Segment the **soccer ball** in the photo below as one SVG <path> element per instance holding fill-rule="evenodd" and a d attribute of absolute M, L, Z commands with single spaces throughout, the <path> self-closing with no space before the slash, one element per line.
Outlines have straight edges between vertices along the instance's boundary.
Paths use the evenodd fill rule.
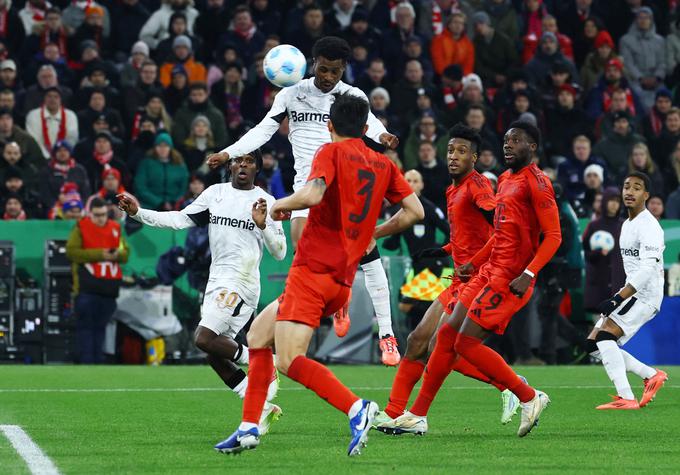
<path fill-rule="evenodd" d="M 589 243 L 592 250 L 599 250 L 610 251 L 614 248 L 615 244 L 614 238 L 612 234 L 608 232 L 603 230 L 599 230 L 594 233 L 590 238 Z"/>
<path fill-rule="evenodd" d="M 274 85 L 280 87 L 288 87 L 293 85 L 300 81 L 305 75 L 307 63 L 306 59 L 299 49 L 291 45 L 284 44 L 272 48 L 266 55 L 264 59 L 263 66 L 265 76 Z"/>

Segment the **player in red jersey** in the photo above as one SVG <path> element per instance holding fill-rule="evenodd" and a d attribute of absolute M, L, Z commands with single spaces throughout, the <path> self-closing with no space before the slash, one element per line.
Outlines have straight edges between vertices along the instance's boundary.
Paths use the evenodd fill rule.
<path fill-rule="evenodd" d="M 448 165 L 452 183 L 447 190 L 447 211 L 450 224 L 450 242 L 443 248 L 430 249 L 422 251 L 423 257 L 442 257 L 452 254 L 455 267 L 465 264 L 486 244 L 493 231 L 492 222 L 496 204 L 493 190 L 488 179 L 476 171 L 474 167 L 481 145 L 481 138 L 477 132 L 470 128 L 459 124 L 452 128 L 448 148 Z M 376 417 L 375 428 L 383 432 L 397 434 L 411 431 L 410 427 L 404 429 L 394 420 L 403 414 L 413 388 L 424 372 L 430 344 L 434 336 L 444 321 L 445 315 L 450 316 L 458 300 L 458 295 L 464 285 L 456 274 L 449 286 L 431 305 L 414 331 L 408 336 L 406 352 L 395 376 L 387 407 Z M 446 368 L 446 375 L 450 371 L 456 371 L 474 378 L 490 383 L 488 378 L 462 358 L 458 359 Z M 432 365 L 428 364 L 428 374 L 433 371 Z"/>
<path fill-rule="evenodd" d="M 324 316 L 332 314 L 345 304 L 359 263 L 373 239 L 400 232 L 425 217 L 422 205 L 393 162 L 383 155 L 369 149 L 361 139 L 366 129 L 368 104 L 364 99 L 348 95 L 339 95 L 331 107 L 328 125 L 333 141 L 318 148 L 306 186 L 289 197 L 276 201 L 269 212 L 274 219 L 283 219 L 293 210 L 311 208 L 279 305 L 275 323 L 269 332 L 259 330 L 257 339 L 249 337 L 250 369 L 241 425 L 229 438 L 214 447 L 227 454 L 254 448 L 259 444 L 258 422 L 265 401 L 267 389 L 273 368 L 272 345 L 277 349 L 277 368 L 289 377 L 315 392 L 337 409 L 349 415 L 352 436 L 347 455 L 356 455 L 364 444 L 378 407 L 375 402 L 360 399 L 337 379 L 326 367 L 305 356 L 313 333 Z M 401 203 L 402 209 L 381 226 L 375 227 L 384 197 L 393 203 Z M 258 320 L 270 321 L 271 315 L 259 315 Z"/>
<path fill-rule="evenodd" d="M 502 334 L 513 315 L 527 303 L 533 291 L 536 273 L 553 257 L 561 242 L 561 235 L 558 212 L 550 179 L 530 160 L 540 141 L 540 134 L 537 128 L 524 122 L 513 122 L 504 137 L 505 164 L 510 168 L 499 179 L 494 220 L 494 234 L 484 247 L 466 264 L 456 269 L 462 280 L 472 277 L 459 294 L 459 300 L 449 321 L 440 329 L 421 390 L 411 410 L 394 420 L 402 432 L 422 433 L 427 431 L 426 413 L 434 397 L 457 358 L 464 358 L 492 381 L 499 389 L 508 388 L 521 402 L 522 412 L 518 435 L 522 437 L 529 433 L 550 400 L 546 394 L 531 387 L 508 366 L 500 355 L 482 343 L 492 332 Z M 539 244 L 539 236 L 542 232 L 544 240 Z"/>

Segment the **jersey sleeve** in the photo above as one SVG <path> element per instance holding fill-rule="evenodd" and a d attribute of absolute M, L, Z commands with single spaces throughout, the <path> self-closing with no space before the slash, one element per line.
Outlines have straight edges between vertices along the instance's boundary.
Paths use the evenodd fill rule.
<path fill-rule="evenodd" d="M 383 133 L 387 133 L 387 131 L 383 124 L 369 109 L 367 121 L 368 129 L 365 135 L 372 140 L 380 144 L 380 137 Z M 349 91 L 350 94 L 360 97 L 369 102 L 367 97 L 365 93 L 360 89 L 353 86 Z"/>
<path fill-rule="evenodd" d="M 195 226 L 206 226 L 209 222 L 209 206 L 215 189 L 213 185 L 200 194 L 192 203 L 180 211 L 157 211 L 140 208 L 135 216 L 131 217 L 140 222 L 154 227 L 176 229 L 184 229 Z"/>
<path fill-rule="evenodd" d="M 527 267 L 527 269 L 535 275 L 551 260 L 561 243 L 561 231 L 559 217 L 559 213 L 555 199 L 554 191 L 550 182 L 546 176 L 538 174 L 528 177 L 528 181 L 531 192 L 531 203 L 538 220 L 541 231 L 543 235 L 543 239 L 538 248 L 536 254 Z"/>
<path fill-rule="evenodd" d="M 327 187 L 335 180 L 336 172 L 335 161 L 334 159 L 337 148 L 334 144 L 325 144 L 318 149 L 313 159 L 310 173 L 307 180 L 308 182 L 318 178 L 323 178 Z"/>
<path fill-rule="evenodd" d="M 279 260 L 283 260 L 285 257 L 287 249 L 287 244 L 282 222 L 273 220 L 269 214 L 267 213 L 265 229 L 263 231 L 263 238 L 265 246 L 274 259 Z M 270 196 L 267 200 L 268 209 L 270 210 L 275 200 Z"/>
<path fill-rule="evenodd" d="M 254 127 L 241 137 L 238 141 L 222 150 L 222 152 L 227 152 L 230 157 L 239 157 L 247 154 L 267 143 L 278 129 L 281 122 L 287 115 L 287 110 L 289 93 L 287 89 L 284 89 L 275 96 L 273 104 L 271 108 L 264 118 Z"/>
<path fill-rule="evenodd" d="M 413 191 L 407 182 L 403 177 L 396 166 L 392 161 L 388 160 L 389 164 L 390 180 L 384 196 L 392 205 L 400 202 L 405 198 L 413 193 Z"/>
<path fill-rule="evenodd" d="M 480 175 L 474 177 L 471 186 L 471 191 L 475 205 L 481 210 L 490 211 L 494 210 L 496 206 L 496 199 L 490 181 L 484 176 Z"/>

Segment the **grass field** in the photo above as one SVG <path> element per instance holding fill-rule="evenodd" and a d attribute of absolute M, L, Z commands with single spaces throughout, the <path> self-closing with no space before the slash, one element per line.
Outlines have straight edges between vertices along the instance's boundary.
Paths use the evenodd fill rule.
<path fill-rule="evenodd" d="M 278 400 L 285 414 L 262 441 L 257 450 L 230 457 L 212 451 L 212 445 L 230 434 L 239 422 L 241 404 L 235 395 L 225 390 L 208 367 L 42 367 L 0 366 L 0 424 L 19 424 L 65 474 L 156 473 L 206 474 L 211 473 L 450 473 L 454 472 L 497 473 L 591 473 L 680 472 L 680 384 L 680 367 L 666 368 L 670 379 L 651 405 L 640 411 L 595 411 L 594 406 L 607 400 L 612 389 L 602 367 L 562 367 L 518 368 L 532 383 L 547 392 L 553 401 L 542 417 L 540 426 L 524 439 L 517 438 L 518 415 L 509 426 L 500 426 L 500 396 L 496 390 L 456 374 L 449 378 L 429 414 L 430 432 L 424 436 L 389 436 L 372 431 L 367 448 L 361 457 L 350 459 L 345 454 L 349 439 L 346 417 L 297 384 L 283 378 Z M 358 394 L 385 404 L 395 370 L 382 367 L 341 367 L 332 368 Z M 23 461 L 0 432 L 0 474 L 30 473 Z M 633 387 L 639 398 L 641 383 L 637 380 Z"/>

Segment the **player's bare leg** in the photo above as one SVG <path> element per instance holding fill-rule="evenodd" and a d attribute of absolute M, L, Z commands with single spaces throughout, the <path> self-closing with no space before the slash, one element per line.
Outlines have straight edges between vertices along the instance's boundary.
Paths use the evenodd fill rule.
<path fill-rule="evenodd" d="M 305 217 L 296 217 L 291 220 L 291 239 L 293 247 L 293 251 L 295 252 L 297 248 L 297 244 L 302 235 L 302 233 L 306 224 L 307 218 Z"/>
<path fill-rule="evenodd" d="M 655 370 L 642 364 L 626 352 L 630 362 L 627 364 L 624 352 L 618 345 L 618 341 L 624 334 L 622 329 L 612 320 L 605 317 L 598 326 L 591 333 L 588 338 L 591 349 L 591 355 L 595 358 L 601 360 L 608 376 L 616 388 L 617 394 L 613 401 L 597 406 L 596 409 L 604 410 L 639 409 L 640 405 L 634 396 L 626 374 L 628 366 L 642 372 L 643 379 L 648 379 L 657 374 Z"/>
<path fill-rule="evenodd" d="M 428 349 L 429 344 L 441 321 L 444 307 L 437 298 L 428 308 L 423 317 L 416 327 L 408 336 L 405 354 L 399 365 L 393 383 L 387 406 L 384 411 L 386 417 L 378 417 L 376 427 L 403 414 L 414 386 L 421 379 L 427 361 Z"/>
<path fill-rule="evenodd" d="M 194 341 L 196 346 L 207 354 L 207 361 L 213 369 L 226 385 L 242 399 L 245 394 L 245 389 L 247 386 L 247 378 L 246 374 L 238 365 L 248 365 L 248 348 L 242 345 L 231 338 L 223 335 L 219 335 L 207 328 L 199 325 L 196 329 L 194 336 Z"/>

